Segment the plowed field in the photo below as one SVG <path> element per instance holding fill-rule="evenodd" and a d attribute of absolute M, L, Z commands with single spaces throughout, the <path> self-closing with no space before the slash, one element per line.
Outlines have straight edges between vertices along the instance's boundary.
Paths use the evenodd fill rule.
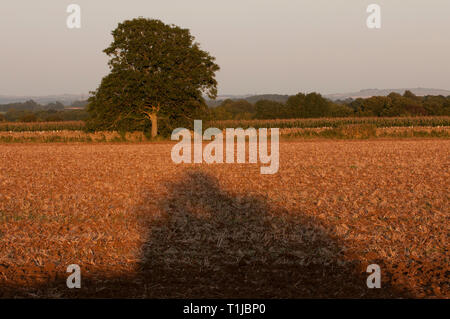
<path fill-rule="evenodd" d="M 450 140 L 429 140 L 310 141 L 282 142 L 280 146 L 280 169 L 276 175 L 260 175 L 260 164 L 173 164 L 170 155 L 172 143 L 114 144 L 0 144 L 0 297 L 52 297 L 223 298 L 227 297 L 276 298 L 343 297 L 439 297 L 450 298 L 449 292 Z M 76 263 L 82 268 L 82 289 L 68 289 L 66 267 Z M 377 263 L 381 268 L 381 289 L 368 289 L 366 267 Z"/>

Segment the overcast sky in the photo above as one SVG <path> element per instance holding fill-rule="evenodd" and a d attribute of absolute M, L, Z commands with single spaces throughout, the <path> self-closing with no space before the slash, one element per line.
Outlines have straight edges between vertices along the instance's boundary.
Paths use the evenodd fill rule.
<path fill-rule="evenodd" d="M 289 94 L 314 91 L 325 93 L 347 92 L 368 88 L 389 88 L 422 87 L 450 89 L 450 0 L 225 0 L 38 0 L 2 0 L 0 7 L 0 95 L 41 95 L 67 93 L 86 93 L 97 88 L 102 77 L 108 73 L 107 57 L 102 51 L 112 40 L 111 31 L 123 20 L 141 16 L 158 19 L 190 29 L 202 48 L 216 57 L 221 70 L 218 74 L 219 94 L 251 94 L 272 93 Z M 368 29 L 366 7 L 374 2 L 381 6 L 382 29 Z M 66 7 L 72 3 L 81 5 L 82 29 L 68 29 Z"/>

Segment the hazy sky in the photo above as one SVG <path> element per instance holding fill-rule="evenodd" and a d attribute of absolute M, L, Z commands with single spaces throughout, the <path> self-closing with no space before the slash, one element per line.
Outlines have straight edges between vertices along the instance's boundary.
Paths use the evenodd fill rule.
<path fill-rule="evenodd" d="M 344 92 L 370 88 L 428 87 L 450 89 L 450 0 L 444 0 L 185 0 L 2 0 L 0 7 L 0 95 L 39 95 L 69 93 L 87 93 L 98 86 L 102 77 L 108 73 L 107 57 L 102 51 L 113 40 L 110 34 L 120 21 L 140 16 L 159 19 L 190 29 L 203 49 L 215 56 L 221 69 L 217 76 L 220 94 L 292 93 L 316 91 L 324 93 Z M 380 4 L 382 11 L 382 29 L 368 29 L 366 7 L 372 3 Z M 72 3 L 81 5 L 81 29 L 68 29 L 66 7 Z"/>

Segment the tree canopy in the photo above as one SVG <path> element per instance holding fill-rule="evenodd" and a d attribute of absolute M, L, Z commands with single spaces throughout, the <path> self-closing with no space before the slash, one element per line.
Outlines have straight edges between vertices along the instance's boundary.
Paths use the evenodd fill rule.
<path fill-rule="evenodd" d="M 199 45 L 188 29 L 183 29 L 174 25 L 168 25 L 158 20 L 138 18 L 121 22 L 112 33 L 114 42 L 104 51 L 110 58 L 109 65 L 112 72 L 103 78 L 99 88 L 93 94 L 89 101 L 88 110 L 92 117 L 87 126 L 94 129 L 115 129 L 124 130 L 145 129 L 151 126 L 152 136 L 157 136 L 159 120 L 163 122 L 163 128 L 169 131 L 182 123 L 187 127 L 193 116 L 207 107 L 202 94 L 214 99 L 217 94 L 217 82 L 215 78 L 215 72 L 219 70 L 214 58 L 208 52 L 201 50 Z"/>
<path fill-rule="evenodd" d="M 372 116 L 381 117 L 406 116 L 450 116 L 450 96 L 416 96 L 410 91 L 406 91 L 403 95 L 396 93 L 392 93 L 387 96 L 374 96 L 367 98 L 348 99 L 344 101 L 332 101 L 315 92 L 306 94 L 300 93 L 288 97 L 285 103 L 272 100 L 262 99 L 253 104 L 246 100 L 233 100 L 229 99 L 222 102 L 219 106 L 210 108 L 209 117 L 213 120 L 248 119 L 278 119 L 301 118 L 340 117 L 347 117 L 351 116 L 360 117 Z"/>

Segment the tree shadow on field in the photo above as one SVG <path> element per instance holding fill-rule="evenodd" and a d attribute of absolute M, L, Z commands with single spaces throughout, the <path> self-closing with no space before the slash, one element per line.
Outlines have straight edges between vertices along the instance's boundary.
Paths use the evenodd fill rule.
<path fill-rule="evenodd" d="M 366 284 L 367 274 L 353 264 L 344 262 L 342 247 L 324 231 L 316 221 L 300 212 L 289 212 L 282 208 L 270 206 L 264 198 L 249 196 L 235 197 L 221 189 L 216 178 L 199 171 L 189 171 L 181 181 L 168 183 L 167 188 L 171 195 L 159 204 L 164 216 L 152 224 L 147 247 L 142 257 L 141 269 L 147 289 L 145 297 L 154 298 L 273 298 L 400 297 L 399 292 L 392 289 L 368 289 Z"/>
<path fill-rule="evenodd" d="M 180 180 L 167 182 L 166 187 L 169 195 L 156 203 L 161 215 L 153 220 L 146 222 L 149 232 L 137 271 L 133 273 L 118 273 L 108 277 L 104 272 L 83 272 L 82 289 L 66 289 L 65 276 L 34 289 L 34 295 L 38 297 L 53 296 L 76 298 L 84 297 L 105 298 L 115 297 L 132 298 L 364 298 L 409 297 L 394 287 L 384 286 L 380 289 L 368 289 L 366 284 L 367 274 L 364 266 L 355 261 L 345 261 L 343 246 L 314 218 L 307 216 L 300 211 L 287 211 L 284 207 L 271 206 L 265 198 L 247 195 L 233 195 L 220 188 L 218 180 L 200 170 L 190 170 Z M 155 203 L 155 198 L 143 197 L 143 202 L 136 209 L 145 209 Z M 30 296 L 21 290 L 5 292 L 4 296 Z M 143 189 L 143 194 L 151 194 Z"/>

